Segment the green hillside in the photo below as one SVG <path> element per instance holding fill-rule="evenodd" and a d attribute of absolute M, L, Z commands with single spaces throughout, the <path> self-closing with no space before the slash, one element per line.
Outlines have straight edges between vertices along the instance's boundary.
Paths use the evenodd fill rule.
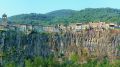
<path fill-rule="evenodd" d="M 98 21 L 111 22 L 118 22 L 119 24 L 120 20 L 120 10 L 119 9 L 105 8 L 93 8 L 95 9 L 92 8 L 88 8 L 83 10 L 76 12 L 78 13 L 70 17 L 70 21 L 71 20 L 74 22 L 94 22 Z"/>
<path fill-rule="evenodd" d="M 87 8 L 79 11 L 71 10 L 66 9 L 53 11 L 45 14 L 39 14 L 35 13 L 27 14 L 22 14 L 9 17 L 9 20 L 14 23 L 27 24 L 46 24 L 44 25 L 52 24 L 65 23 L 63 24 L 73 23 L 84 22 L 82 23 L 89 22 L 98 22 L 96 21 L 111 22 L 120 23 L 120 11 L 119 9 L 107 8 Z"/>

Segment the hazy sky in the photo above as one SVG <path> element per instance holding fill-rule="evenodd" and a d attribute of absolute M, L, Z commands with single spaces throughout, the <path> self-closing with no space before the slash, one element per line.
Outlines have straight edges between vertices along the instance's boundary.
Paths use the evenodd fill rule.
<path fill-rule="evenodd" d="M 120 0 L 0 0 L 0 16 L 4 13 L 5 13 L 9 16 L 20 14 L 25 13 L 45 13 L 56 10 L 63 9 L 67 9 L 80 10 L 86 8 L 96 8 L 107 7 L 116 8 L 120 9 Z"/>

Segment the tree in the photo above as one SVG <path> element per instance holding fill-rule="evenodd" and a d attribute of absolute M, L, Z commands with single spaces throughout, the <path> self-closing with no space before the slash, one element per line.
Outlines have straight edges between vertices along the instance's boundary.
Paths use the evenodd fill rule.
<path fill-rule="evenodd" d="M 15 62 L 10 62 L 6 64 L 5 63 L 5 67 L 16 67 L 16 66 Z"/>
<path fill-rule="evenodd" d="M 34 58 L 33 66 L 36 67 L 44 67 L 44 65 L 45 63 L 43 58 L 39 56 L 38 56 Z"/>
<path fill-rule="evenodd" d="M 76 53 L 72 52 L 70 56 L 70 60 L 74 62 L 78 62 L 79 58 L 79 55 Z"/>
<path fill-rule="evenodd" d="M 29 59 L 27 60 L 25 60 L 25 67 L 33 67 L 32 64 L 31 60 Z"/>

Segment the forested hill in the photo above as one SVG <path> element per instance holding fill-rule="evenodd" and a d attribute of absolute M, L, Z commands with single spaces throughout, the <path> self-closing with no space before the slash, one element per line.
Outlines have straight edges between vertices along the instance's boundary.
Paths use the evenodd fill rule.
<path fill-rule="evenodd" d="M 120 20 L 120 10 L 119 9 L 105 8 L 93 8 L 95 9 L 92 8 L 88 8 L 83 10 L 76 12 L 78 13 L 70 17 L 70 21 L 71 19 L 74 23 L 74 21 L 79 22 L 94 22 L 99 21 L 112 22 L 118 22 L 119 24 Z"/>
<path fill-rule="evenodd" d="M 74 13 L 78 11 L 68 9 L 64 9 L 62 10 L 58 10 L 47 13 L 46 14 L 50 16 L 57 17 L 68 17 L 74 14 L 76 14 Z"/>
<path fill-rule="evenodd" d="M 46 24 L 44 25 L 51 24 L 63 23 L 66 24 L 71 23 L 86 22 L 93 22 L 100 21 L 111 22 L 120 23 L 120 9 L 106 8 L 88 8 L 78 11 L 65 9 L 63 10 L 58 10 L 54 11 L 44 14 L 30 13 L 32 14 L 22 14 L 9 17 L 9 21 L 14 22 L 12 23 L 17 23 L 24 24 L 22 23 L 27 24 Z"/>

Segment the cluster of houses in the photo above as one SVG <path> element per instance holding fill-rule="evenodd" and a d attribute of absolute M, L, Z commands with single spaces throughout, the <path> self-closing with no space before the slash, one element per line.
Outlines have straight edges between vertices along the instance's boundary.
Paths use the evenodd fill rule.
<path fill-rule="evenodd" d="M 0 24 L 0 30 L 17 30 L 22 31 L 28 33 L 29 33 L 34 30 L 34 31 L 41 32 L 53 32 L 68 31 L 69 30 L 75 32 L 80 32 L 81 30 L 90 29 L 97 29 L 95 30 L 102 29 L 119 29 L 120 27 L 119 25 L 112 23 L 98 22 L 94 23 L 92 22 L 86 23 L 88 24 L 78 23 L 73 23 L 72 25 L 72 23 L 67 26 L 62 25 L 61 23 L 61 25 L 57 24 L 59 25 L 49 26 L 38 25 L 24 24 L 9 24 L 7 20 L 7 15 L 5 14 L 2 15 L 2 20 Z"/>
<path fill-rule="evenodd" d="M 112 23 L 98 22 L 96 22 L 92 23 L 94 22 L 90 22 L 86 24 L 79 23 L 73 24 L 70 25 L 70 26 L 72 30 L 73 31 L 77 32 L 78 31 L 89 29 L 101 30 L 106 29 L 106 30 L 111 29 L 120 29 L 120 26 L 116 24 Z"/>
<path fill-rule="evenodd" d="M 3 14 L 2 17 L 2 21 L 0 23 L 0 31 L 14 30 L 17 30 L 23 32 L 28 33 L 28 34 L 34 30 L 34 31 L 41 32 L 59 32 L 59 31 L 58 27 L 52 26 L 45 26 L 37 24 L 38 25 L 24 24 L 9 24 L 7 19 L 7 15 L 5 14 Z"/>

